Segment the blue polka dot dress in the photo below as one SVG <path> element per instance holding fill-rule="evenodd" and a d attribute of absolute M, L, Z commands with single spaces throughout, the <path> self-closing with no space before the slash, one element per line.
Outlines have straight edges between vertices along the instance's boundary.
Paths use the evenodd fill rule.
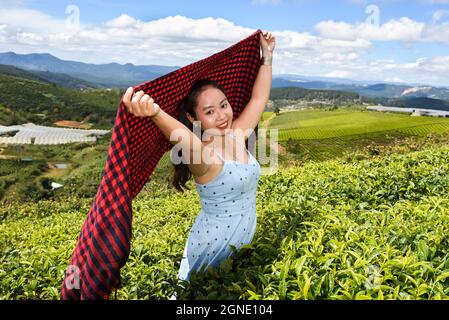
<path fill-rule="evenodd" d="M 211 181 L 205 184 L 196 183 L 196 188 L 199 194 L 201 203 L 201 209 L 190 232 L 184 251 L 178 275 L 178 279 L 188 281 L 192 271 L 201 269 L 202 265 L 215 267 L 232 254 L 231 245 L 239 249 L 242 245 L 251 243 L 256 230 L 256 196 L 258 183 L 260 175 L 260 164 L 248 151 L 249 159 L 247 163 L 224 159 L 217 153 L 218 157 L 224 162 L 223 170 Z"/>

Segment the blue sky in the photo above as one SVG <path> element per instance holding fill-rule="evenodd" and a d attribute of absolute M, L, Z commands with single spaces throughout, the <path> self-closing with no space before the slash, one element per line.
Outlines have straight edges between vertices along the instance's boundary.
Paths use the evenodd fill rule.
<path fill-rule="evenodd" d="M 96 63 L 116 62 L 121 63 L 185 65 L 229 46 L 257 29 L 273 31 L 277 41 L 273 73 L 293 73 L 306 75 L 347 77 L 359 80 L 410 82 L 449 85 L 448 67 L 443 64 L 449 63 L 449 0 L 383 0 L 377 1 L 349 0 L 255 0 L 205 1 L 201 0 L 183 1 L 102 1 L 0 0 L 0 5 L 6 9 L 0 16 L 0 51 L 15 51 L 20 53 L 49 52 L 61 58 Z M 63 25 L 72 13 L 65 12 L 69 5 L 77 7 L 80 25 L 76 30 L 65 30 Z"/>
<path fill-rule="evenodd" d="M 52 0 L 26 1 L 28 8 L 33 8 L 61 18 L 65 16 L 65 8 L 72 4 L 79 6 L 84 20 L 89 23 L 96 24 L 109 20 L 121 14 L 126 14 L 147 21 L 165 17 L 171 15 L 183 15 L 193 18 L 218 17 L 224 18 L 234 22 L 235 24 L 253 28 L 262 28 L 275 30 L 307 30 L 312 29 L 314 24 L 322 20 L 330 19 L 351 22 L 359 22 L 365 20 L 367 16 L 365 9 L 369 4 L 377 5 L 381 11 L 381 19 L 385 20 L 406 16 L 414 20 L 424 22 L 431 22 L 433 12 L 439 9 L 448 9 L 448 3 L 433 4 L 429 1 L 408 1 L 404 0 L 359 2 L 346 0 L 298 0 L 270 1 L 255 3 L 243 0 L 213 1 L 195 0 L 189 1 L 181 0 L 159 1 L 122 1 L 116 0 L 104 1 L 96 0 L 92 1 L 84 0 L 79 1 L 67 0 L 56 1 Z"/>

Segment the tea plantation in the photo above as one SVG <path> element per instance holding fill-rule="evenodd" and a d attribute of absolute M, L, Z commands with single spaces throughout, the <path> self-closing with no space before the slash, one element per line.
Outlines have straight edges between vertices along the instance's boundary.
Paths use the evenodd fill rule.
<path fill-rule="evenodd" d="M 176 290 L 179 298 L 206 299 L 449 299 L 449 139 L 447 134 L 438 136 L 430 136 L 420 140 L 411 139 L 390 147 L 371 147 L 345 157 L 321 162 L 305 162 L 297 166 L 280 168 L 274 175 L 261 176 L 257 199 L 258 228 L 253 243 L 245 247 L 218 268 L 193 274 L 191 283 L 184 288 L 176 284 L 176 277 L 187 234 L 200 208 L 199 197 L 194 189 L 183 194 L 161 186 L 157 181 L 150 181 L 133 202 L 133 232 L 132 249 L 128 262 L 121 272 L 123 285 L 111 298 L 124 299 L 168 299 Z M 0 299 L 58 299 L 60 286 L 79 232 L 93 198 L 68 197 L 64 201 L 44 200 L 19 204 L 6 204 L 0 208 Z"/>

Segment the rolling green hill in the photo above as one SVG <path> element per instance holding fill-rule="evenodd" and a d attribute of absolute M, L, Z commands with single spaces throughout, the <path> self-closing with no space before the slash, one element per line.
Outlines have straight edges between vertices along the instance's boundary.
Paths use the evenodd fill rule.
<path fill-rule="evenodd" d="M 216 270 L 194 274 L 190 285 L 183 289 L 176 286 L 176 277 L 188 232 L 200 208 L 200 202 L 192 181 L 187 182 L 192 189 L 182 194 L 169 187 L 172 170 L 167 153 L 140 194 L 133 200 L 133 235 L 130 258 L 121 273 L 124 287 L 117 294 L 118 299 L 167 299 L 177 290 L 179 298 L 200 299 L 449 299 L 449 254 L 448 250 L 449 174 L 449 119 L 426 117 L 411 117 L 397 114 L 369 112 L 348 108 L 333 111 L 315 110 L 264 114 L 263 121 L 270 119 L 269 128 L 279 128 L 280 143 L 287 149 L 280 155 L 280 166 L 275 174 L 260 177 L 257 199 L 258 227 L 254 241 Z M 78 235 L 101 179 L 110 140 L 109 135 L 94 145 L 40 146 L 6 147 L 2 155 L 34 158 L 32 162 L 0 159 L 0 197 L 7 197 L 0 207 L 0 299 L 58 299 L 61 283 Z M 30 121 L 43 124 L 62 119 L 93 122 L 110 130 L 121 93 L 104 91 L 82 92 L 66 89 L 34 79 L 0 74 L 0 124 Z M 49 179 L 64 183 L 64 188 L 54 191 L 44 188 Z M 70 164 L 67 170 L 48 169 L 48 162 Z M 291 163 L 283 157 L 294 159 Z"/>
<path fill-rule="evenodd" d="M 134 65 L 130 63 L 124 64 L 113 63 L 101 64 L 93 64 L 60 59 L 48 53 L 19 54 L 12 52 L 4 52 L 0 54 L 0 64 L 12 65 L 22 69 L 33 70 L 48 71 L 53 73 L 69 75 L 78 79 L 82 79 L 90 83 L 94 83 L 101 87 L 118 87 L 126 90 L 127 87 L 148 81 L 173 71 L 180 68 L 179 66 L 143 65 Z"/>
<path fill-rule="evenodd" d="M 122 92 L 118 89 L 109 91 L 100 89 L 83 92 L 60 87 L 56 85 L 40 81 L 36 79 L 25 78 L 23 74 L 13 75 L 0 73 L 0 125 L 7 125 L 20 124 L 24 122 L 31 122 L 42 125 L 50 125 L 54 122 L 60 120 L 69 120 L 89 122 L 100 128 L 106 128 L 110 129 L 113 125 L 118 105 L 122 96 Z"/>
<path fill-rule="evenodd" d="M 392 101 L 391 106 L 394 106 L 410 108 L 433 109 L 440 110 L 449 111 L 449 101 L 424 97 L 415 97 L 417 98 L 397 99 Z"/>
<path fill-rule="evenodd" d="M 387 113 L 346 108 L 334 110 L 303 110 L 281 113 L 270 121 L 270 129 L 277 129 L 279 142 L 286 150 L 291 158 L 302 159 L 308 159 L 316 161 L 326 160 L 342 156 L 346 153 L 371 145 L 383 145 L 390 144 L 411 136 L 424 136 L 430 133 L 440 133 L 449 132 L 449 118 L 424 117 L 412 117 L 408 115 L 395 113 Z"/>
<path fill-rule="evenodd" d="M 175 280 L 187 235 L 200 207 L 198 195 L 192 190 L 182 194 L 162 188 L 150 181 L 133 201 L 133 236 L 129 260 L 121 272 L 123 285 L 117 295 L 117 299 L 168 299 L 176 289 L 180 298 L 203 299 L 449 299 L 449 261 L 448 222 L 449 200 L 447 192 L 449 185 L 449 142 L 446 135 L 444 144 L 436 145 L 428 142 L 422 150 L 412 152 L 413 142 L 404 151 L 404 143 L 378 156 L 363 153 L 346 160 L 332 160 L 321 163 L 309 162 L 297 167 L 281 168 L 273 175 L 260 177 L 257 199 L 258 227 L 254 241 L 228 260 L 218 269 L 193 274 L 190 285 L 183 289 L 176 287 Z M 58 299 L 60 286 L 80 229 L 93 199 L 73 197 L 62 201 L 41 201 L 26 204 L 0 206 L 0 255 L 1 267 L 0 299 Z"/>
<path fill-rule="evenodd" d="M 399 98 L 365 98 L 361 100 L 375 105 L 377 104 L 387 106 L 398 107 L 411 108 L 432 109 L 436 110 L 449 111 L 449 100 L 429 98 L 427 97 L 403 97 Z"/>
<path fill-rule="evenodd" d="M 62 87 L 74 89 L 87 89 L 98 88 L 98 85 L 93 84 L 81 79 L 78 79 L 65 74 L 59 73 L 55 73 L 43 71 L 27 71 L 13 66 L 7 65 L 0 65 L 0 74 L 24 78 L 48 83 L 57 85 Z"/>
<path fill-rule="evenodd" d="M 283 113 L 276 117 L 271 123 L 271 128 L 275 128 L 280 130 L 280 140 L 283 141 L 289 138 L 302 139 L 318 139 L 350 135 L 373 132 L 383 132 L 395 129 L 398 130 L 413 127 L 441 124 L 442 128 L 449 129 L 449 118 L 423 117 L 412 117 L 408 115 L 396 113 L 387 113 L 371 111 L 357 111 L 340 109 L 335 111 L 303 110 Z"/>
<path fill-rule="evenodd" d="M 275 100 L 283 99 L 292 100 L 304 99 L 309 100 L 317 99 L 322 100 L 330 100 L 351 101 L 359 99 L 359 95 L 352 92 L 332 90 L 325 90 L 307 89 L 295 87 L 284 87 L 280 88 L 275 88 L 271 89 L 270 99 Z"/>

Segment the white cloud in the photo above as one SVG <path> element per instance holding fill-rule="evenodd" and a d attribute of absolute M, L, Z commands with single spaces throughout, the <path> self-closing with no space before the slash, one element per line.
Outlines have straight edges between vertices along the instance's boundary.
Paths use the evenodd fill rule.
<path fill-rule="evenodd" d="M 426 29 L 424 35 L 425 33 L 425 40 L 429 42 L 437 42 L 442 43 L 449 44 L 449 22 L 446 22 L 441 24 L 429 25 Z"/>
<path fill-rule="evenodd" d="M 137 24 L 138 24 L 138 20 L 135 19 L 125 14 L 123 14 L 118 17 L 107 22 L 105 24 L 106 27 L 121 28 L 133 27 L 134 26 Z"/>
<path fill-rule="evenodd" d="M 291 50 L 308 52 L 313 51 L 322 52 L 320 51 L 341 52 L 346 52 L 354 50 L 365 50 L 371 48 L 371 42 L 362 39 L 350 40 L 344 40 L 328 39 L 312 35 L 308 33 L 303 33 L 291 31 L 279 31 L 277 32 L 273 32 L 276 38 L 276 48 L 287 50 Z"/>
<path fill-rule="evenodd" d="M 17 33 L 17 41 L 22 44 L 31 45 L 36 45 L 42 42 L 44 39 L 43 37 L 39 35 L 34 33 L 24 32 L 19 32 L 21 33 Z"/>
<path fill-rule="evenodd" d="M 6 42 L 7 36 L 7 25 L 4 24 L 0 24 L 0 43 L 5 42 Z"/>
<path fill-rule="evenodd" d="M 73 58 L 77 48 L 86 62 L 104 63 L 113 61 L 121 63 L 184 65 L 208 56 L 229 46 L 253 33 L 254 29 L 237 26 L 232 22 L 222 18 L 214 18 L 194 19 L 177 15 L 146 22 L 124 14 L 97 26 L 81 25 L 77 32 L 73 32 L 62 19 L 56 19 L 36 11 L 25 9 L 14 9 L 0 13 L 0 24 L 8 26 L 7 30 L 12 39 L 9 43 L 11 49 L 24 52 L 26 44 L 33 45 L 33 49 L 58 54 L 63 58 Z M 292 31 L 272 32 L 276 35 L 277 51 L 291 51 L 300 52 L 305 56 L 317 57 L 322 52 L 328 52 L 342 55 L 353 54 L 346 57 L 353 58 L 357 51 L 366 50 L 371 47 L 370 42 L 362 39 L 351 40 L 327 39 L 309 34 Z M 88 57 L 82 53 L 91 51 Z M 26 21 L 36 21 L 32 25 Z M 12 13 L 16 18 L 12 19 Z M 35 47 L 40 44 L 40 48 Z"/>
<path fill-rule="evenodd" d="M 338 78 L 347 78 L 365 81 L 376 81 L 407 82 L 427 84 L 438 86 L 444 85 L 449 86 L 449 81 L 447 75 L 449 72 L 449 56 L 441 56 L 430 58 L 420 58 L 410 62 L 398 63 L 392 58 L 388 59 L 368 60 L 355 52 L 346 54 L 325 52 L 311 52 L 309 53 L 284 52 L 278 52 L 273 61 L 273 68 L 276 67 L 277 73 L 293 73 L 311 76 L 323 76 Z"/>
<path fill-rule="evenodd" d="M 315 25 L 315 29 L 320 36 L 327 39 L 331 39 L 349 41 L 355 42 L 360 41 L 401 41 L 406 43 L 427 42 L 441 43 L 449 46 L 449 22 L 427 24 L 415 21 L 407 17 L 403 17 L 399 19 L 392 19 L 381 25 L 377 26 L 365 22 L 356 24 L 352 24 L 345 22 L 336 22 L 332 20 L 322 21 Z M 433 18 L 435 22 L 441 19 L 444 15 L 449 14 L 449 10 L 444 10 L 434 14 Z"/>
<path fill-rule="evenodd" d="M 353 76 L 354 74 L 351 72 L 343 70 L 335 70 L 330 72 L 324 75 L 327 77 L 336 78 L 349 78 Z"/>
<path fill-rule="evenodd" d="M 388 77 L 382 80 L 385 80 L 383 81 L 390 82 L 400 83 L 404 83 L 407 82 L 402 79 L 398 77 Z"/>
<path fill-rule="evenodd" d="M 0 23 L 8 25 L 9 29 L 31 30 L 38 33 L 45 34 L 48 32 L 54 32 L 57 30 L 62 31 L 66 29 L 65 21 L 61 19 L 55 19 L 50 16 L 43 13 L 39 11 L 28 9 L 16 8 L 10 9 L 6 9 L 2 8 L 0 12 Z"/>
<path fill-rule="evenodd" d="M 219 18 L 194 19 L 177 15 L 150 21 L 145 21 L 123 14 L 102 24 L 93 26 L 81 24 L 78 29 L 71 28 L 64 19 L 58 19 L 34 10 L 14 8 L 2 10 L 0 14 L 0 51 L 15 51 L 20 53 L 41 52 L 48 52 L 63 59 L 97 63 L 117 62 L 122 63 L 172 65 L 182 66 L 201 59 L 223 50 L 253 33 L 254 29 L 239 26 L 228 20 Z M 273 64 L 273 73 L 293 73 L 309 75 L 340 77 L 349 77 L 360 80 L 406 79 L 415 82 L 449 84 L 447 78 L 449 58 L 444 56 L 430 59 L 425 58 L 407 63 L 399 64 L 392 59 L 386 60 L 367 61 L 364 57 L 366 53 L 374 47 L 372 40 L 397 41 L 429 41 L 449 43 L 449 26 L 443 23 L 428 26 L 405 17 L 397 20 L 391 20 L 378 27 L 367 24 L 351 24 L 344 22 L 324 21 L 316 25 L 317 34 L 287 30 L 279 31 L 271 30 L 276 38 L 276 49 Z"/>
<path fill-rule="evenodd" d="M 432 16 L 432 22 L 435 23 L 442 19 L 444 16 L 449 15 L 449 10 L 442 10 L 442 9 L 434 12 Z"/>
<path fill-rule="evenodd" d="M 334 39 L 347 40 L 352 40 L 361 39 L 369 41 L 374 40 L 393 41 L 397 40 L 414 42 L 415 41 L 419 41 L 422 37 L 423 32 L 425 28 L 425 24 L 414 21 L 406 17 L 403 17 L 398 20 L 392 19 L 385 23 L 378 26 L 365 22 L 356 24 L 352 24 L 344 22 L 336 22 L 332 20 L 323 21 L 315 25 L 315 29 L 322 37 Z"/>
<path fill-rule="evenodd" d="M 386 81 L 386 79 L 407 79 L 407 82 L 414 82 L 426 84 L 426 83 L 438 86 L 449 84 L 446 76 L 449 71 L 449 56 L 437 56 L 439 57 L 427 58 L 420 58 L 408 63 L 393 63 L 395 62 L 386 63 L 383 61 L 373 61 L 367 64 L 365 69 L 365 73 L 372 78 L 384 79 Z M 360 73 L 360 78 L 363 77 Z"/>
<path fill-rule="evenodd" d="M 18 8 L 4 10 L 0 11 L 0 41 L 5 43 L 12 50 L 22 52 L 31 50 L 58 54 L 63 58 L 74 58 L 74 53 L 77 49 L 81 52 L 91 51 L 89 55 L 82 56 L 83 61 L 102 63 L 111 61 L 113 56 L 115 62 L 144 64 L 146 63 L 175 65 L 186 64 L 221 50 L 253 33 L 255 30 L 238 26 L 222 18 L 215 18 L 193 19 L 181 16 L 172 16 L 147 22 L 136 19 L 127 15 L 123 15 L 97 26 L 81 25 L 77 28 L 73 28 L 65 19 L 56 19 L 38 11 Z M 25 46 L 32 45 L 32 49 Z"/>
<path fill-rule="evenodd" d="M 418 67 L 425 72 L 429 72 L 430 73 L 435 72 L 439 73 L 441 72 L 445 72 L 445 73 L 449 72 L 449 56 L 438 56 L 440 57 L 429 58 L 425 58 L 421 59 L 419 64 Z"/>

